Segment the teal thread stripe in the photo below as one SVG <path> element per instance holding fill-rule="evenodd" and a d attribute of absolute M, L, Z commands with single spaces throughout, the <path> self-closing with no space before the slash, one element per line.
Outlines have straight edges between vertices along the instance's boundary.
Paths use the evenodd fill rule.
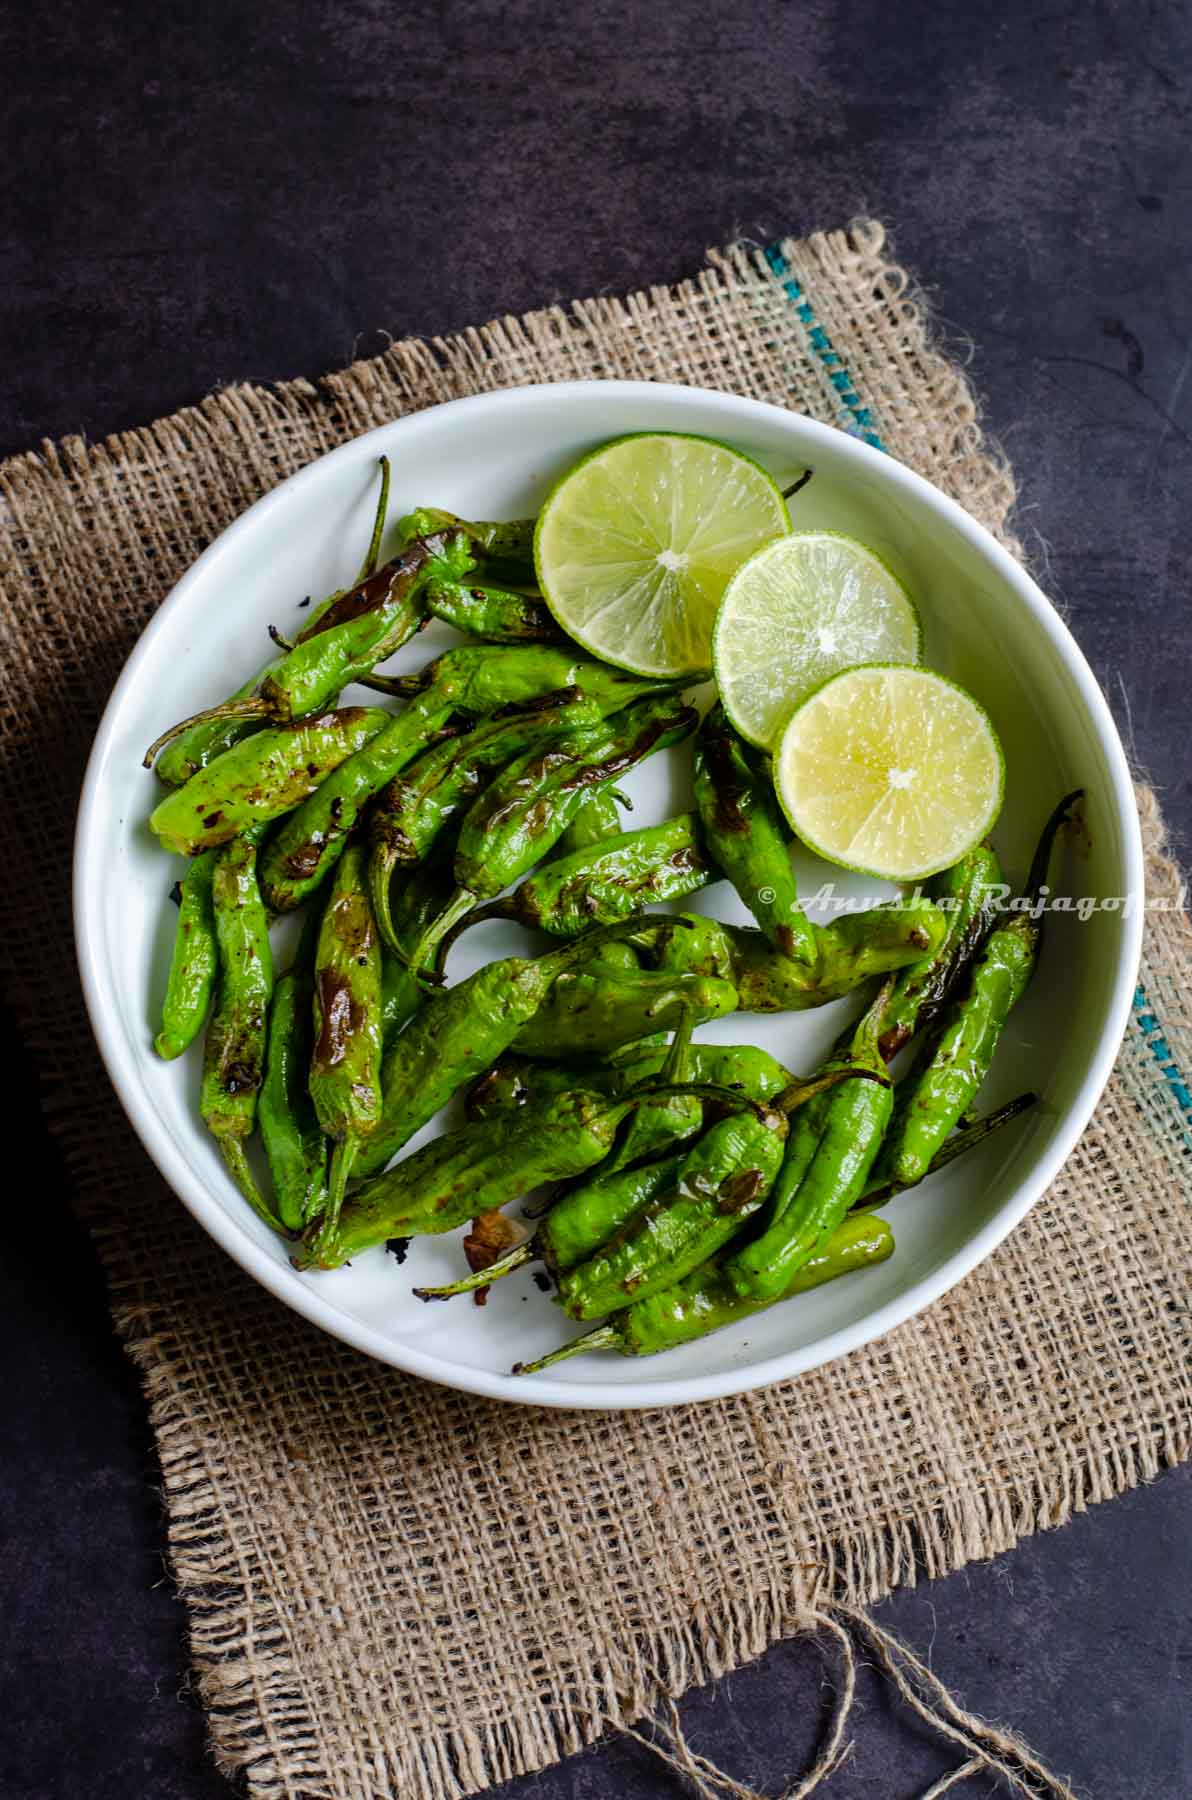
<path fill-rule="evenodd" d="M 850 420 L 847 430 L 875 448 L 885 451 L 886 447 L 876 429 L 872 414 L 862 401 L 842 360 L 823 327 L 818 323 L 811 301 L 790 268 L 778 242 L 765 246 L 764 255 L 771 271 L 781 283 L 784 292 L 794 305 L 798 316 L 806 329 L 810 345 L 825 368 Z"/>
<path fill-rule="evenodd" d="M 1165 1039 L 1160 1022 L 1151 1008 L 1145 989 L 1140 984 L 1135 990 L 1133 1005 L 1143 1037 L 1169 1088 L 1185 1115 L 1192 1119 L 1192 1093 Z"/>

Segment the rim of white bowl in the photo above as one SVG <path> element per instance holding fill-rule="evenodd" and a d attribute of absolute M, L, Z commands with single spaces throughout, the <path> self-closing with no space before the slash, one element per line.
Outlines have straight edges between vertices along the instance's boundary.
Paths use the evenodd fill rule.
<path fill-rule="evenodd" d="M 1024 1217 L 1059 1171 L 1087 1124 L 1109 1077 L 1130 1016 L 1142 944 L 1143 854 L 1132 777 L 1107 701 L 1078 644 L 1041 589 L 989 532 L 931 483 L 886 453 L 827 425 L 780 406 L 715 390 L 640 381 L 574 381 L 509 388 L 453 400 L 374 428 L 309 463 L 254 503 L 202 552 L 171 591 L 136 643 L 108 699 L 91 752 L 78 806 L 73 863 L 73 908 L 77 958 L 91 1026 L 118 1099 L 159 1172 L 203 1227 L 238 1264 L 283 1303 L 342 1341 L 391 1366 L 446 1386 L 513 1403 L 581 1410 L 633 1410 L 728 1397 L 794 1377 L 862 1347 L 921 1312 L 985 1259 Z M 662 410 L 676 398 L 724 418 L 727 435 L 733 420 L 782 421 L 800 440 L 792 461 L 817 442 L 945 519 L 1013 589 L 1065 666 L 1096 735 L 1114 801 L 1124 864 L 1124 950 L 1118 961 L 1105 1025 L 1075 1097 L 1049 1150 L 991 1220 L 947 1260 L 893 1301 L 812 1343 L 747 1366 L 705 1375 L 643 1380 L 632 1387 L 600 1382 L 573 1384 L 547 1376 L 521 1377 L 471 1367 L 391 1340 L 320 1295 L 285 1264 L 273 1261 L 190 1167 L 143 1088 L 125 1072 L 114 1008 L 108 1007 L 98 908 L 84 874 L 92 853 L 90 835 L 102 765 L 124 703 L 167 615 L 233 541 L 296 490 L 315 481 L 328 464 L 371 454 L 370 445 L 399 431 L 412 434 L 449 412 L 463 424 L 471 413 L 523 407 L 544 394 L 585 407 L 599 394 L 640 401 Z"/>

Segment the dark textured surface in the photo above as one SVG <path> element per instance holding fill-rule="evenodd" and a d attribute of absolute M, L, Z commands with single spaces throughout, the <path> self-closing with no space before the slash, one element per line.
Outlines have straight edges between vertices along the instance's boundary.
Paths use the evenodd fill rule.
<path fill-rule="evenodd" d="M 397 335 L 450 329 L 503 311 L 693 271 L 706 244 L 832 225 L 865 210 L 893 224 L 900 256 L 926 277 L 946 328 L 972 335 L 974 376 L 1021 478 L 1024 529 L 1186 846 L 1192 836 L 1192 781 L 1183 712 L 1192 679 L 1187 573 L 1192 557 L 1188 410 L 1192 14 L 1171 0 L 989 8 L 876 0 L 742 0 L 738 6 L 573 4 L 328 4 L 108 7 L 7 8 L 0 30 L 7 175 L 0 198 L 0 447 L 79 429 L 95 436 L 169 410 L 225 380 L 316 374 Z M 185 1691 L 184 1620 L 164 1573 L 152 1453 L 136 1382 L 113 1341 L 94 1255 L 67 1212 L 68 1181 L 48 1144 L 36 1145 L 37 1219 L 7 1232 L 0 1298 L 3 1579 L 0 1609 L 0 1793 L 8 1800 L 213 1800 L 232 1792 L 205 1760 L 201 1719 Z M 1192 1478 L 1185 1469 L 988 1564 L 896 1597 L 880 1611 L 976 1709 L 1011 1722 L 1094 1800 L 1173 1800 L 1192 1791 L 1188 1690 Z M 697 1747 L 774 1792 L 808 1752 L 828 1694 L 816 1648 L 791 1644 L 683 1706 Z M 911 1796 L 948 1761 L 866 1681 L 852 1759 L 831 1785 L 833 1800 Z M 611 1747 L 501 1791 L 542 1800 L 674 1791 L 661 1767 L 632 1745 Z M 12 1103 L 14 1122 L 35 1106 L 31 1088 Z"/>

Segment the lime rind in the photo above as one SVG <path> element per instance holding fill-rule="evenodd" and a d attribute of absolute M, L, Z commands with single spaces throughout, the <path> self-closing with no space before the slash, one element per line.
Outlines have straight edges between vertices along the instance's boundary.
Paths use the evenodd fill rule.
<path fill-rule="evenodd" d="M 846 534 L 820 529 L 795 531 L 759 549 L 735 574 L 725 592 L 713 631 L 713 664 L 722 699 L 735 728 L 758 748 L 772 749 L 795 708 L 829 678 L 849 667 L 882 662 L 917 665 L 922 657 L 923 634 L 919 612 L 903 583 L 874 550 Z"/>
<path fill-rule="evenodd" d="M 986 710 L 962 686 L 937 672 L 901 664 L 879 663 L 858 666 L 829 677 L 791 716 L 774 756 L 775 789 L 789 824 L 807 848 L 832 864 L 869 876 L 901 882 L 920 881 L 952 865 L 988 835 L 1001 812 L 1006 769 L 1001 744 Z M 898 854 L 871 852 L 882 840 L 898 842 Z"/>
<path fill-rule="evenodd" d="M 704 678 L 711 668 L 711 632 L 721 597 L 736 568 L 762 544 L 789 531 L 789 512 L 776 482 L 753 458 L 716 440 L 680 433 L 637 433 L 617 438 L 589 453 L 554 485 L 539 515 L 534 544 L 539 583 L 550 611 L 564 630 L 591 653 L 614 665 L 646 676 Z"/>

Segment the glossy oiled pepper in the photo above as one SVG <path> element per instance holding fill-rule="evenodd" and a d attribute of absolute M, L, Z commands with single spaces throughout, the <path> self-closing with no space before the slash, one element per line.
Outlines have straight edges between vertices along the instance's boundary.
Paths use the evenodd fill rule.
<path fill-rule="evenodd" d="M 395 716 L 357 752 L 338 766 L 284 823 L 271 839 L 262 861 L 262 886 L 268 903 L 275 912 L 286 912 L 301 904 L 318 887 L 335 866 L 365 806 L 377 792 L 425 748 L 428 740 L 445 726 L 455 709 L 451 698 L 432 688 Z"/>
<path fill-rule="evenodd" d="M 295 1260 L 299 1266 L 335 1267 L 364 1249 L 392 1238 L 443 1233 L 480 1214 L 498 1210 L 531 1187 L 580 1175 L 604 1158 L 622 1121 L 644 1096 L 629 1096 L 613 1101 L 581 1089 L 560 1096 L 539 1112 L 520 1118 L 514 1130 L 503 1121 L 486 1126 L 471 1124 L 436 1139 L 376 1178 L 363 1182 L 346 1201 L 335 1233 L 308 1233 Z"/>
<path fill-rule="evenodd" d="M 154 772 L 169 786 L 179 786 L 242 737 L 258 728 L 257 720 L 232 717 L 197 723 L 173 739 L 157 759 Z M 377 566 L 387 510 L 390 476 L 389 459 L 380 457 L 381 486 L 368 550 L 356 580 L 357 585 L 372 575 Z M 280 659 L 275 658 L 235 692 L 232 698 L 236 702 L 255 694 L 261 682 L 278 666 Z M 308 625 L 313 626 L 340 595 L 336 592 L 316 610 Z"/>
<path fill-rule="evenodd" d="M 612 923 L 652 904 L 684 897 L 712 880 L 712 873 L 700 843 L 694 815 L 684 814 L 658 825 L 623 833 L 544 864 L 512 894 L 478 910 L 472 920 L 501 916 L 560 937 L 574 937 L 598 923 Z"/>
<path fill-rule="evenodd" d="M 618 1230 L 658 1196 L 672 1189 L 684 1156 L 682 1150 L 654 1162 L 609 1173 L 595 1172 L 556 1199 L 534 1236 L 482 1271 L 445 1286 L 414 1288 L 415 1295 L 422 1300 L 443 1300 L 482 1289 L 539 1259 L 556 1276 L 591 1256 Z"/>
<path fill-rule="evenodd" d="M 704 1104 L 697 1095 L 674 1085 L 690 1080 L 689 1064 L 691 1020 L 689 1013 L 676 1033 L 658 1079 L 665 1091 L 661 1097 L 642 1101 L 630 1115 L 619 1143 L 613 1146 L 593 1177 L 555 1199 L 546 1222 L 530 1241 L 464 1279 L 444 1287 L 414 1290 L 423 1299 L 447 1299 L 459 1293 L 487 1290 L 486 1273 L 495 1281 L 540 1256 L 555 1272 L 597 1249 L 655 1190 L 650 1181 L 659 1164 L 652 1164 L 649 1177 L 638 1167 L 646 1156 L 657 1155 L 699 1130 Z M 587 1233 L 586 1248 L 577 1247 Z"/>
<path fill-rule="evenodd" d="M 890 1200 L 943 1168 L 1037 1104 L 1039 1096 L 1032 1092 L 1024 1092 L 994 1111 L 972 1122 L 946 1140 L 933 1157 L 928 1168 L 908 1181 L 884 1178 L 875 1161 L 861 1195 L 850 1210 L 853 1214 L 871 1211 L 887 1204 Z"/>
<path fill-rule="evenodd" d="M 613 780 L 658 751 L 683 739 L 692 730 L 698 716 L 672 693 L 663 693 L 644 698 L 595 728 L 557 739 L 520 757 L 481 794 L 464 819 L 455 853 L 456 892 L 432 927 L 425 933 L 412 958 L 418 969 L 430 965 L 442 938 L 480 901 L 491 898 L 522 875 L 550 849 L 579 810 L 591 790 Z"/>
<path fill-rule="evenodd" d="M 466 573 L 476 563 L 469 541 L 463 533 L 447 533 L 418 540 L 370 577 L 333 601 L 262 678 L 253 696 L 233 699 L 181 722 L 159 737 L 146 753 L 145 766 L 151 766 L 159 750 L 172 739 L 200 724 L 225 720 L 291 722 L 317 713 L 335 702 L 343 688 L 394 653 L 419 627 L 425 618 L 424 587 L 435 574 L 454 576 Z"/>
<path fill-rule="evenodd" d="M 443 653 L 413 675 L 386 679 L 383 691 L 408 699 L 433 687 L 467 697 L 456 702 L 463 708 L 481 718 L 506 707 L 522 707 L 564 688 L 577 687 L 582 695 L 594 701 L 606 717 L 646 695 L 673 692 L 675 685 L 637 676 L 591 659 L 575 646 L 542 644 L 518 648 L 462 647 Z"/>
<path fill-rule="evenodd" d="M 932 880 L 929 894 L 946 915 L 946 934 L 934 953 L 905 968 L 897 979 L 881 1025 L 879 1044 L 883 1057 L 890 1062 L 917 1031 L 929 1030 L 952 991 L 953 986 L 967 968 L 993 926 L 996 915 L 994 902 L 1002 880 L 1001 867 L 995 852 L 983 844 Z"/>
<path fill-rule="evenodd" d="M 558 1298 L 570 1317 L 579 1320 L 597 1319 L 674 1285 L 718 1252 L 763 1206 L 782 1165 L 788 1114 L 842 1084 L 868 1087 L 875 1084 L 850 1080 L 856 1071 L 836 1065 L 805 1082 L 794 1083 L 774 1103 L 733 1114 L 711 1126 L 684 1155 L 671 1189 L 658 1196 L 590 1257 L 561 1275 Z"/>
<path fill-rule="evenodd" d="M 540 1006 L 559 975 L 590 951 L 592 945 L 579 942 L 534 961 L 513 957 L 490 963 L 445 993 L 431 997 L 403 1030 L 385 1056 L 382 1074 L 383 1108 L 381 1125 L 357 1160 L 362 1174 L 382 1168 L 461 1086 L 470 1082 L 506 1050 L 518 1031 Z"/>
<path fill-rule="evenodd" d="M 763 1300 L 779 1299 L 798 1270 L 821 1246 L 862 1193 L 891 1117 L 893 1096 L 878 1043 L 881 1018 L 890 993 L 883 988 L 864 1015 L 846 1048 L 830 1056 L 822 1073 L 867 1071 L 870 1080 L 849 1080 L 813 1101 L 794 1123 L 759 1233 L 734 1251 L 725 1266 L 725 1277 L 742 1297 Z"/>
<path fill-rule="evenodd" d="M 486 570 L 498 570 L 504 580 L 536 583 L 533 553 L 535 519 L 529 518 L 506 521 L 472 521 L 439 508 L 418 508 L 400 518 L 397 528 L 398 540 L 403 546 L 416 538 L 443 532 L 460 531 L 466 533 L 476 549 L 477 557 Z"/>
<path fill-rule="evenodd" d="M 568 687 L 514 712 L 489 718 L 462 737 L 445 741 L 426 751 L 380 794 L 371 816 L 369 879 L 374 909 L 384 940 L 393 949 L 397 940 L 390 913 L 391 889 L 395 869 L 423 862 L 452 822 L 460 819 L 494 775 L 537 742 L 547 742 L 583 727 L 597 724 L 601 716 L 597 703 Z M 442 897 L 444 904 L 454 884 L 450 882 Z"/>
<path fill-rule="evenodd" d="M 208 1014 L 218 972 L 218 952 L 212 896 L 215 853 L 209 850 L 194 858 L 180 883 L 179 908 L 170 971 L 162 1011 L 162 1026 L 155 1039 L 156 1054 L 167 1060 L 180 1056 L 200 1032 Z"/>
<path fill-rule="evenodd" d="M 694 792 L 706 850 L 713 864 L 727 877 L 769 941 L 779 952 L 803 964 L 815 964 L 819 952 L 813 930 L 799 904 L 790 850 L 790 836 L 776 801 L 772 778 L 753 769 L 742 742 L 729 724 L 722 705 L 717 702 L 706 717 L 697 736 L 694 751 Z"/>
<path fill-rule="evenodd" d="M 696 1269 L 681 1282 L 628 1306 L 606 1323 L 535 1361 L 515 1364 L 511 1372 L 516 1375 L 531 1374 L 588 1351 L 613 1350 L 632 1356 L 650 1355 L 677 1348 L 753 1316 L 780 1300 L 790 1298 L 861 1268 L 876 1265 L 894 1254 L 894 1239 L 888 1223 L 878 1217 L 862 1215 L 846 1219 L 807 1262 L 792 1277 L 782 1294 L 764 1301 L 742 1297 L 724 1275 L 725 1252 Z"/>
<path fill-rule="evenodd" d="M 319 923 L 318 912 L 312 912 L 305 925 L 294 964 L 276 981 L 269 1016 L 265 1073 L 258 1100 L 257 1118 L 272 1179 L 275 1211 L 284 1227 L 297 1232 L 323 1209 L 326 1196 L 327 1144 L 310 1096 L 308 1085 L 313 1037 L 313 961 Z"/>
<path fill-rule="evenodd" d="M 913 897 L 840 917 L 827 927 L 812 926 L 817 953 L 812 964 L 802 964 L 774 949 L 760 931 L 693 915 L 679 915 L 694 924 L 690 932 L 670 933 L 668 920 L 654 928 L 653 960 L 659 969 L 720 975 L 738 988 L 740 1010 L 762 1012 L 810 1009 L 837 999 L 868 980 L 916 962 L 936 951 L 948 928 L 945 916 L 931 900 Z"/>
<path fill-rule="evenodd" d="M 206 1033 L 199 1109 L 240 1191 L 265 1221 L 275 1228 L 278 1222 L 263 1200 L 245 1154 L 245 1142 L 254 1129 L 259 1091 L 264 1077 L 268 1010 L 274 981 L 266 915 L 256 877 L 256 847 L 251 838 L 241 837 L 222 848 L 216 858 L 212 891 L 220 964 L 214 1010 Z"/>
<path fill-rule="evenodd" d="M 510 1040 L 519 1051 L 532 1056 L 572 1061 L 602 1056 L 659 1030 L 674 1030 L 688 1005 L 693 1008 L 698 1023 L 723 1016 L 737 1009 L 736 989 L 726 981 L 695 975 L 621 971 L 596 966 L 572 969 L 556 981 L 539 1009 Z"/>
<path fill-rule="evenodd" d="M 557 859 L 591 847 L 611 837 L 619 836 L 622 828 L 620 806 L 631 809 L 631 803 L 610 784 L 592 792 L 553 848 L 550 858 Z"/>
<path fill-rule="evenodd" d="M 428 584 L 425 603 L 430 614 L 460 631 L 493 643 L 561 642 L 563 634 L 541 598 L 489 582 L 478 584 L 437 580 Z"/>
<path fill-rule="evenodd" d="M 296 724 L 264 729 L 228 749 L 167 796 L 155 808 L 148 823 L 165 848 L 187 856 L 224 844 L 246 831 L 297 807 L 327 776 L 389 723 L 393 715 L 378 708 L 350 707 Z"/>
<path fill-rule="evenodd" d="M 382 1123 L 383 1006 L 381 948 L 367 893 L 365 852 L 358 840 L 349 843 L 338 865 L 319 930 L 314 970 L 314 1034 L 309 1081 L 310 1093 L 322 1130 L 333 1142 L 326 1208 L 320 1230 L 334 1235 L 347 1181 L 362 1149 Z"/>
<path fill-rule="evenodd" d="M 996 924 L 972 967 L 968 990 L 947 1007 L 938 1038 L 925 1044 L 925 1057 L 898 1087 L 897 1113 L 876 1173 L 905 1185 L 919 1179 L 950 1132 L 969 1109 L 987 1073 L 1007 1017 L 1028 986 L 1037 960 L 1042 926 L 1039 904 L 1055 839 L 1082 791 L 1066 795 L 1047 821 L 1033 859 L 1024 895 L 1008 918 Z"/>
<path fill-rule="evenodd" d="M 565 1090 L 578 1080 L 575 1068 L 549 1063 L 514 1054 L 503 1057 L 474 1083 L 465 1099 L 469 1118 L 484 1119 L 502 1115 Z M 691 1080 L 737 1090 L 758 1103 L 773 1098 L 793 1082 L 793 1074 L 768 1053 L 751 1045 L 691 1044 L 688 1069 Z M 634 1054 L 623 1062 L 585 1066 L 581 1078 L 584 1086 L 615 1095 L 659 1076 L 668 1053 L 664 1046 Z"/>
<path fill-rule="evenodd" d="M 405 962 L 382 945 L 382 1032 L 385 1049 L 419 1008 L 425 997 L 425 991 L 414 973 Z"/>

